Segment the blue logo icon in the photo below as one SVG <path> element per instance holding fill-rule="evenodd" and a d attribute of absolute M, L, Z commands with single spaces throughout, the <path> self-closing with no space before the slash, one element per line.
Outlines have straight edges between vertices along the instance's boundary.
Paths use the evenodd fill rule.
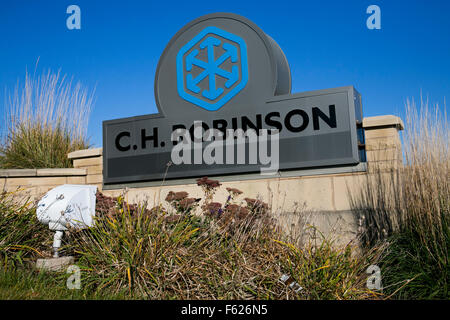
<path fill-rule="evenodd" d="M 180 49 L 177 55 L 177 86 L 178 92 L 181 98 L 198 106 L 210 111 L 216 111 L 241 91 L 246 86 L 248 79 L 247 50 L 246 44 L 242 38 L 216 27 L 207 27 Z"/>

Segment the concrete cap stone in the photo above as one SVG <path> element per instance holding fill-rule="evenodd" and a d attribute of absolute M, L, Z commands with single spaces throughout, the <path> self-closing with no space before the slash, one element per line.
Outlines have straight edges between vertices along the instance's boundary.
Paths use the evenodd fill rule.
<path fill-rule="evenodd" d="M 33 177 L 37 175 L 37 170 L 35 169 L 0 169 L 0 177 Z"/>
<path fill-rule="evenodd" d="M 84 158 L 97 157 L 102 155 L 102 148 L 93 148 L 91 149 L 87 149 L 74 151 L 68 154 L 68 158 L 71 159 L 77 159 Z"/>
<path fill-rule="evenodd" d="M 51 168 L 47 169 L 37 169 L 37 176 L 83 176 L 87 174 L 87 170 L 86 169 L 78 168 Z"/>
<path fill-rule="evenodd" d="M 371 128 L 371 129 L 379 127 L 395 127 L 399 130 L 403 130 L 404 126 L 403 122 L 400 117 L 392 115 L 385 115 L 383 116 L 365 117 L 363 120 L 363 127 L 366 129 Z"/>
<path fill-rule="evenodd" d="M 84 176 L 87 174 L 87 170 L 82 168 L 50 168 L 48 169 L 0 169 L 0 177 L 45 177 L 66 176 Z"/>

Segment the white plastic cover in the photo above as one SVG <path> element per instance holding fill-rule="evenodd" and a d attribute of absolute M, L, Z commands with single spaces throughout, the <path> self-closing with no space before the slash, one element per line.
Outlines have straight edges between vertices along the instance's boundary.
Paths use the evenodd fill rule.
<path fill-rule="evenodd" d="M 76 228 L 85 228 L 93 225 L 93 218 L 95 215 L 96 196 L 97 187 L 89 185 L 75 185 L 65 184 L 57 187 L 49 191 L 38 203 L 36 212 L 38 220 L 43 223 L 49 225 L 50 230 L 67 230 L 69 226 Z"/>

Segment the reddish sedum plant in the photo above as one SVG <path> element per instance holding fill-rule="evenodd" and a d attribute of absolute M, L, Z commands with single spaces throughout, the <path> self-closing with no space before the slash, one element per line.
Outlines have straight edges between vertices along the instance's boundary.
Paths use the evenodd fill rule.
<path fill-rule="evenodd" d="M 220 183 L 218 180 L 212 180 L 205 176 L 196 180 L 197 181 L 197 185 L 202 187 L 203 188 L 214 189 L 222 185 Z"/>
<path fill-rule="evenodd" d="M 185 198 L 179 201 L 179 207 L 184 211 L 188 211 L 197 205 L 197 203 L 202 199 L 198 198 L 199 199 L 193 198 Z"/>
<path fill-rule="evenodd" d="M 223 211 L 222 208 L 222 204 L 217 202 L 211 202 L 206 204 L 205 204 L 202 206 L 203 212 L 206 216 L 213 218 L 219 218 Z"/>
<path fill-rule="evenodd" d="M 188 193 L 184 191 L 178 192 L 169 191 L 169 192 L 166 197 L 165 200 L 170 203 L 170 202 L 175 201 L 179 201 L 184 199 L 187 198 L 188 194 Z"/>
<path fill-rule="evenodd" d="M 151 210 L 146 209 L 145 207 L 141 207 L 136 204 L 130 204 L 123 200 L 123 196 L 117 197 L 110 197 L 105 195 L 99 191 L 97 191 L 96 196 L 96 216 L 100 217 L 105 216 L 112 219 L 116 217 L 118 213 L 122 212 L 126 212 L 133 216 L 138 214 L 145 215 L 150 215 L 152 214 Z"/>
<path fill-rule="evenodd" d="M 196 180 L 197 181 L 197 185 L 201 187 L 203 191 L 205 196 L 204 199 L 204 205 L 208 205 L 213 199 L 214 194 L 217 188 L 221 186 L 220 182 L 217 180 L 212 180 L 205 176 Z"/>
<path fill-rule="evenodd" d="M 204 177 L 197 179 L 197 185 L 201 187 L 202 188 L 205 195 L 205 203 L 207 203 L 211 202 L 214 194 L 217 188 L 221 186 L 220 182 L 217 180 L 212 180 L 207 177 Z"/>
<path fill-rule="evenodd" d="M 175 210 L 180 213 L 187 214 L 188 214 L 195 208 L 197 204 L 201 199 L 202 198 L 188 198 L 188 193 L 184 191 L 176 192 L 170 191 L 167 195 L 165 199 L 166 201 L 170 203 Z"/>

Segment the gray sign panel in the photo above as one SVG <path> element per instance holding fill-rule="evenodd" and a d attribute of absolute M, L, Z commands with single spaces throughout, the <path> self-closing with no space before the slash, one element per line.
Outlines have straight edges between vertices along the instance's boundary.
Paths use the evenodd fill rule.
<path fill-rule="evenodd" d="M 212 14 L 200 18 L 188 24 L 173 37 L 161 56 L 155 78 L 155 97 L 159 113 L 123 119 L 103 121 L 104 183 L 110 184 L 167 179 L 242 173 L 259 172 L 262 163 L 228 164 L 183 164 L 171 165 L 171 152 L 176 142 L 171 141 L 171 133 L 178 128 L 193 129 L 194 121 L 202 121 L 205 129 L 212 128 L 224 131 L 228 129 L 279 129 L 279 170 L 355 164 L 364 161 L 365 152 L 357 146 L 364 144 L 363 131 L 358 125 L 362 120 L 361 97 L 352 86 L 293 94 L 290 94 L 291 86 L 290 70 L 283 52 L 274 41 L 249 20 L 233 14 Z"/>

